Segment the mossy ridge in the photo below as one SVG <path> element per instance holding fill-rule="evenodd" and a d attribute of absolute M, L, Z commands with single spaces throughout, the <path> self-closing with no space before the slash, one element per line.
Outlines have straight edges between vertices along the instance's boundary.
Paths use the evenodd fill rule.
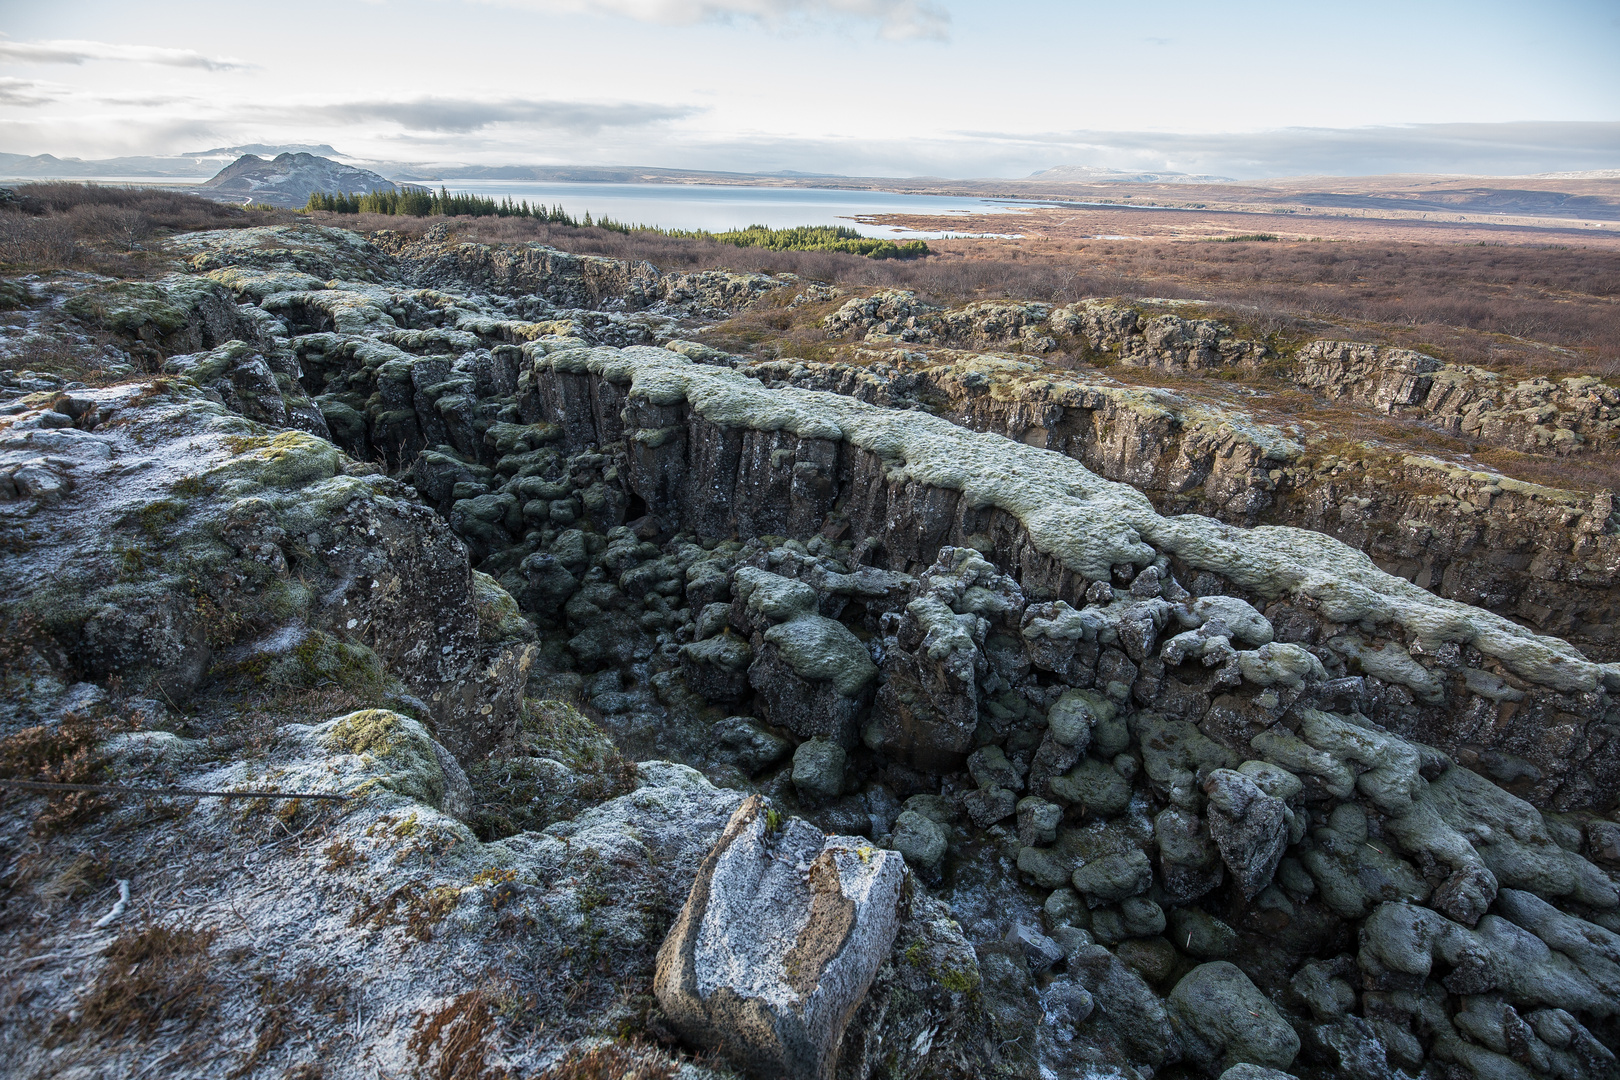
<path fill-rule="evenodd" d="M 1239 528 L 1194 515 L 1161 517 L 1141 491 L 1100 477 L 1067 456 L 958 427 L 945 420 L 884 409 L 826 392 L 768 388 L 741 373 L 697 364 L 662 348 L 636 347 L 564 350 L 536 361 L 563 371 L 588 372 L 631 387 L 631 395 L 661 406 L 687 400 L 705 419 L 722 426 L 789 431 L 801 437 L 846 441 L 881 457 L 893 478 L 960 491 L 973 506 L 1002 508 L 1022 522 L 1037 549 L 1058 558 L 1068 570 L 1092 580 L 1106 580 L 1115 564 L 1149 565 L 1162 549 L 1198 569 L 1211 570 L 1265 598 L 1291 595 L 1315 599 L 1323 616 L 1337 622 L 1395 623 L 1421 640 L 1469 643 L 1531 681 L 1563 691 L 1591 691 L 1601 682 L 1620 686 L 1620 664 L 1595 664 L 1565 641 L 1539 635 L 1493 613 L 1441 597 L 1379 569 L 1368 556 L 1331 537 L 1287 526 Z"/>
<path fill-rule="evenodd" d="M 308 737 L 327 751 L 358 756 L 362 768 L 369 770 L 386 767 L 389 771 L 375 775 L 373 785 L 412 799 L 434 805 L 442 804 L 446 780 L 430 736 L 421 723 L 392 710 L 373 708 L 354 712 L 309 729 Z"/>
<path fill-rule="evenodd" d="M 115 332 L 136 336 L 166 336 L 187 327 L 197 309 L 204 301 L 218 296 L 219 284 L 186 275 L 170 275 L 156 282 L 113 282 L 97 285 L 77 293 L 63 304 L 64 311 L 86 322 Z"/>

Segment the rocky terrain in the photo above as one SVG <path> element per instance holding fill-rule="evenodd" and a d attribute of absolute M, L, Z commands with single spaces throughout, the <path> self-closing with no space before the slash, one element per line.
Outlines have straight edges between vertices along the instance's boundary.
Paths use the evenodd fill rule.
<path fill-rule="evenodd" d="M 85 378 L 13 368 L 0 375 L 0 600 L 6 625 L 0 778 L 241 793 L 233 799 L 11 791 L 0 804 L 5 970 L 0 1057 L 14 1076 L 864 1077 L 1613 1078 L 1620 1039 L 1620 668 L 1610 634 L 1615 542 L 1610 499 L 1540 486 L 1344 428 L 1352 412 L 1554 460 L 1604 454 L 1618 392 L 1598 379 L 1518 380 L 1357 342 L 1260 340 L 1183 309 L 1108 301 L 939 308 L 898 290 L 860 296 L 784 274 L 685 273 L 547 248 L 460 243 L 446 224 L 419 238 L 295 225 L 175 236 L 172 275 L 140 284 L 66 273 L 8 282 L 8 355 L 53 342 Z M 817 359 L 731 353 L 696 340 L 746 312 L 811 312 L 832 342 Z M 1042 361 L 1076 349 L 1098 362 L 1085 371 Z M 263 792 L 349 795 L 342 801 L 277 799 Z"/>

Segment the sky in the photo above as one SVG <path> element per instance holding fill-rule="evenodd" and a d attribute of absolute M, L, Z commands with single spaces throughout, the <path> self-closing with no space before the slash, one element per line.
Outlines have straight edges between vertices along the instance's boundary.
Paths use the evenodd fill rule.
<path fill-rule="evenodd" d="M 689 169 L 892 176 L 1016 177 L 1061 164 L 1239 177 L 1420 172 L 1507 174 L 1620 168 L 1620 3 L 1615 0 L 1360 0 L 1106 3 L 1076 0 L 285 0 L 269 6 L 183 0 L 0 0 L 0 151 L 88 158 L 185 153 L 240 143 L 328 143 L 352 158 L 420 163 L 639 165 Z"/>

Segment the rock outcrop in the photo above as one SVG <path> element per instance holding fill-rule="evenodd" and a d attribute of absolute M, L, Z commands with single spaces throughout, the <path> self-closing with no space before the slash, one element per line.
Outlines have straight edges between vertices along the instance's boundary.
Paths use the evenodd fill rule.
<path fill-rule="evenodd" d="M 1620 566 L 1620 535 L 1609 494 L 1585 495 L 1522 481 L 1436 456 L 1344 445 L 1340 431 L 1263 416 L 1260 399 L 1220 400 L 1179 387 L 1175 392 L 1126 386 L 1100 376 L 1081 377 L 1010 356 L 885 353 L 871 363 L 753 362 L 745 368 L 769 384 L 839 392 L 874 404 L 933 412 L 960 424 L 1066 454 L 1102 476 L 1130 484 L 1147 494 L 1163 513 L 1202 513 L 1237 524 L 1282 524 L 1324 532 L 1368 553 L 1383 569 L 1445 596 L 1485 607 L 1607 657 L 1615 655 L 1616 566 Z"/>
<path fill-rule="evenodd" d="M 378 687 L 397 677 L 437 725 L 441 739 L 464 758 L 483 754 L 512 733 L 534 652 L 527 626 L 513 640 L 486 642 L 474 583 L 460 540 L 410 491 L 320 438 L 292 428 L 276 431 L 232 413 L 189 380 L 55 394 L 17 414 L 0 440 L 0 475 L 10 476 L 0 506 L 24 548 L 8 557 L 1 583 L 8 622 L 26 635 L 18 645 L 43 658 L 55 657 L 56 681 L 117 679 L 131 692 L 183 703 L 209 678 L 243 678 L 267 687 L 316 685 L 328 681 Z M 40 720 L 41 698 L 19 694 L 5 703 L 10 727 Z M 254 408 L 263 414 L 276 399 L 269 387 Z"/>
<path fill-rule="evenodd" d="M 697 282 L 437 239 L 385 249 L 325 230 L 185 241 L 200 289 L 229 289 L 241 334 L 172 352 L 164 380 L 96 390 L 11 374 L 0 508 L 18 541 L 5 578 L 7 610 L 41 628 L 7 673 L 12 726 L 49 726 L 130 695 L 263 695 L 254 684 L 338 683 L 370 706 L 287 727 L 236 762 L 178 756 L 167 766 L 188 783 L 332 783 L 365 799 L 330 819 L 335 866 L 364 848 L 382 879 L 350 927 L 462 950 L 431 954 L 421 1022 L 391 1004 L 371 1061 L 451 1073 L 444 1047 L 479 1045 L 478 1067 L 538 1071 L 619 1032 L 658 1031 L 754 1074 L 837 1077 L 1146 1075 L 1168 1069 L 1194 1077 L 1613 1076 L 1620 958 L 1620 667 L 1494 612 L 1439 595 L 1321 532 L 1180 513 L 1091 467 L 1115 421 L 1141 417 L 1138 466 L 1174 439 L 1198 439 L 1240 494 L 1317 470 L 1306 447 L 1273 424 L 1194 425 L 1169 397 L 1063 379 L 1014 359 L 971 357 L 855 371 L 854 365 L 745 364 L 675 335 L 707 305 Z M 1184 369 L 1254 360 L 1218 327 L 1147 325 L 1081 304 L 1073 334 L 1115 335 L 1118 356 Z M 892 295 L 846 308 L 848 325 L 963 335 L 1058 331 L 1044 305 L 939 313 Z M 526 741 L 583 739 L 586 718 L 540 696 L 574 699 L 639 764 L 609 798 Z M 534 831 L 481 843 L 460 824 L 470 788 L 503 771 L 533 776 Z M 112 744 L 129 778 L 162 746 L 181 753 L 187 735 L 146 729 Z M 505 1004 L 449 997 L 456 970 L 490 971 Z M 1565 526 L 1571 559 L 1607 549 L 1608 529 Z M 590 280 L 632 295 L 642 310 L 606 311 Z M 6 1053 L 35 1062 L 45 1036 L 7 1034 Z M 65 1015 L 70 981 L 46 958 Z M 285 918 L 312 921 L 314 889 Z M 334 1073 L 358 1076 L 360 1058 L 335 1056 Z"/>

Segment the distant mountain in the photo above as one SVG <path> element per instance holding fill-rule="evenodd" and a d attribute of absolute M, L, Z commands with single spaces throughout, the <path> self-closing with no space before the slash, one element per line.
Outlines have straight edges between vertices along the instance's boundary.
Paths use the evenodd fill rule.
<path fill-rule="evenodd" d="M 28 179 L 74 179 L 96 177 L 112 179 L 143 178 L 203 179 L 211 176 L 223 166 L 235 161 L 245 154 L 271 158 L 284 153 L 305 153 L 326 157 L 343 156 L 327 144 L 303 144 L 283 145 L 250 144 L 242 146 L 222 147 L 176 155 L 152 156 L 132 156 L 102 159 L 59 158 L 49 154 L 32 156 L 0 152 L 0 176 Z"/>
<path fill-rule="evenodd" d="M 373 172 L 348 166 L 325 157 L 301 153 L 283 153 L 268 161 L 251 154 L 243 155 L 203 184 L 201 193 L 214 197 L 225 195 L 286 207 L 302 207 L 313 193 L 348 194 L 398 190 L 394 183 Z"/>
<path fill-rule="evenodd" d="M 0 155 L 0 176 L 31 179 L 73 179 L 85 177 L 123 178 L 128 177 L 192 178 L 207 176 L 220 166 L 218 157 L 211 161 L 177 157 L 155 157 L 143 156 L 88 160 L 73 158 L 62 159 L 49 154 L 31 156 L 5 153 Z"/>
<path fill-rule="evenodd" d="M 1032 174 L 1024 179 L 1057 182 L 1090 183 L 1108 182 L 1131 183 L 1226 183 L 1236 182 L 1231 178 L 1208 175 L 1173 172 L 1131 172 L 1092 166 L 1074 165 L 1062 165 Z"/>

